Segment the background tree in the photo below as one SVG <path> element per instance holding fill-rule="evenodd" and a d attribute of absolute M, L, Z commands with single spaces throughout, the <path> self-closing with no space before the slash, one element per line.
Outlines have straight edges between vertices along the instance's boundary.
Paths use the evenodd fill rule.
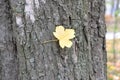
<path fill-rule="evenodd" d="M 0 79 L 3 80 L 107 80 L 106 77 L 106 60 L 105 39 L 105 34 L 106 30 L 104 18 L 105 5 L 105 1 L 104 0 L 98 1 L 100 0 L 75 0 L 77 1 L 71 0 L 25 0 L 27 1 L 21 0 L 1 0 L 0 3 L 0 11 L 2 11 L 0 14 L 1 19 L 0 20 L 0 36 L 1 34 L 0 43 Z M 40 43 L 42 42 L 54 39 L 53 32 L 56 29 L 54 28 L 58 25 L 62 25 L 66 27 L 64 28 L 71 28 L 75 29 L 76 35 L 75 39 L 73 41 L 73 46 L 70 48 L 61 49 L 58 43 L 59 42 L 54 42 L 43 44 Z M 14 23 L 16 22 L 17 24 Z"/>

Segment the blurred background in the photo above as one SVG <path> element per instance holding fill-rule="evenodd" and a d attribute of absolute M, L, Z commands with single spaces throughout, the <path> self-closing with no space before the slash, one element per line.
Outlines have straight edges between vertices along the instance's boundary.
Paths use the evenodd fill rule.
<path fill-rule="evenodd" d="M 105 19 L 107 28 L 106 39 L 107 55 L 108 62 L 107 63 L 107 72 L 108 80 L 120 80 L 120 0 L 106 0 L 106 10 Z"/>

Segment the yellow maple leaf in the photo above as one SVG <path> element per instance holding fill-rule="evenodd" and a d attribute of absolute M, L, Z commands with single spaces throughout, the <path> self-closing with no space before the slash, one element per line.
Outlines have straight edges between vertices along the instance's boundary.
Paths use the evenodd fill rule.
<path fill-rule="evenodd" d="M 61 48 L 64 48 L 65 46 L 69 48 L 72 46 L 72 41 L 69 40 L 75 37 L 74 33 L 75 35 L 75 33 L 74 29 L 64 29 L 64 27 L 62 26 L 57 26 L 55 31 L 57 32 L 53 32 L 53 35 L 59 40 L 59 44 Z"/>

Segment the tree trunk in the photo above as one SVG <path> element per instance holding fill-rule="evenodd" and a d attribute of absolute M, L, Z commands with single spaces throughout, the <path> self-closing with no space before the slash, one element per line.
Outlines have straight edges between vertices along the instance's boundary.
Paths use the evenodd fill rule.
<path fill-rule="evenodd" d="M 0 0 L 0 4 L 5 4 L 12 8 L 10 8 L 10 9 L 4 6 L 0 7 L 0 10 L 4 10 L 3 11 L 0 15 L 1 19 L 0 20 L 0 36 L 1 34 L 0 43 L 0 80 L 107 80 L 106 75 L 106 60 L 105 39 L 105 35 L 106 29 L 104 17 L 105 7 L 105 1 L 103 0 L 67 0 L 25 0 L 27 1 L 21 0 L 10 0 L 9 5 L 7 2 L 7 0 Z M 75 36 L 76 36 L 73 40 L 73 46 L 70 48 L 61 49 L 58 43 L 59 42 L 52 42 L 44 44 L 42 44 L 42 42 L 52 40 L 56 38 L 53 35 L 53 31 L 54 33 L 56 25 L 62 25 L 66 28 L 70 28 L 75 29 Z M 17 23 L 16 27 L 13 22 Z M 7 13 L 4 11 L 8 11 Z M 12 12 L 12 16 L 11 14 L 10 12 Z M 4 45 L 4 41 L 6 42 Z M 2 15 L 3 13 L 5 16 Z M 6 17 L 7 14 L 8 17 Z M 11 22 L 8 21 L 13 21 Z"/>
<path fill-rule="evenodd" d="M 17 49 L 16 41 L 14 33 L 14 26 L 15 26 L 13 21 L 13 17 L 11 12 L 11 8 L 9 0 L 0 0 L 0 80 L 17 80 L 18 76 L 18 68 Z"/>

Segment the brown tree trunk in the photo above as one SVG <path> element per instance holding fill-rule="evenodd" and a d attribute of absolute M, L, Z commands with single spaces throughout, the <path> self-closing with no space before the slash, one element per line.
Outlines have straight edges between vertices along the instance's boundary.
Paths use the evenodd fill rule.
<path fill-rule="evenodd" d="M 0 32 L 2 37 L 0 39 L 1 40 L 0 47 L 0 80 L 107 80 L 106 75 L 106 59 L 105 40 L 105 36 L 106 28 L 104 19 L 105 5 L 105 1 L 103 0 L 48 0 L 10 0 L 10 4 L 6 3 L 7 0 L 0 0 L 1 4 L 5 4 L 11 6 L 11 11 L 5 9 L 6 7 L 5 8 L 4 6 L 5 11 L 12 12 L 12 16 L 10 13 L 3 12 L 2 14 L 5 14 L 12 17 L 13 18 L 8 18 L 2 16 L 2 18 L 0 20 Z M 53 31 L 54 33 L 56 25 L 62 25 L 66 28 L 70 28 L 75 29 L 76 34 L 74 35 L 76 36 L 73 40 L 73 46 L 70 48 L 61 49 L 58 43 L 59 42 L 52 42 L 44 44 L 41 44 L 42 42 L 55 39 L 54 35 L 53 37 Z M 17 26 L 15 27 L 14 28 L 14 23 L 7 23 L 7 19 L 9 21 L 17 22 Z M 6 39 L 7 44 L 3 44 L 3 43 Z M 8 49 L 4 49 L 9 47 L 5 46 L 12 46 Z M 1 8 L 0 6 L 0 10 L 3 10 L 2 6 Z M 8 27 L 9 26 L 11 27 L 10 31 Z M 11 72 L 7 72 L 8 69 Z M 4 17 L 5 21 L 3 23 Z M 6 64 L 7 65 L 5 67 L 4 64 Z M 0 12 L 0 17 L 1 17 L 1 13 Z M 8 76 L 8 75 L 12 75 L 13 76 Z M 13 39 L 16 38 L 17 40 Z M 14 73 L 12 72 L 17 71 Z M 2 25 L 5 24 L 5 26 Z M 12 36 L 12 41 L 11 39 Z"/>

